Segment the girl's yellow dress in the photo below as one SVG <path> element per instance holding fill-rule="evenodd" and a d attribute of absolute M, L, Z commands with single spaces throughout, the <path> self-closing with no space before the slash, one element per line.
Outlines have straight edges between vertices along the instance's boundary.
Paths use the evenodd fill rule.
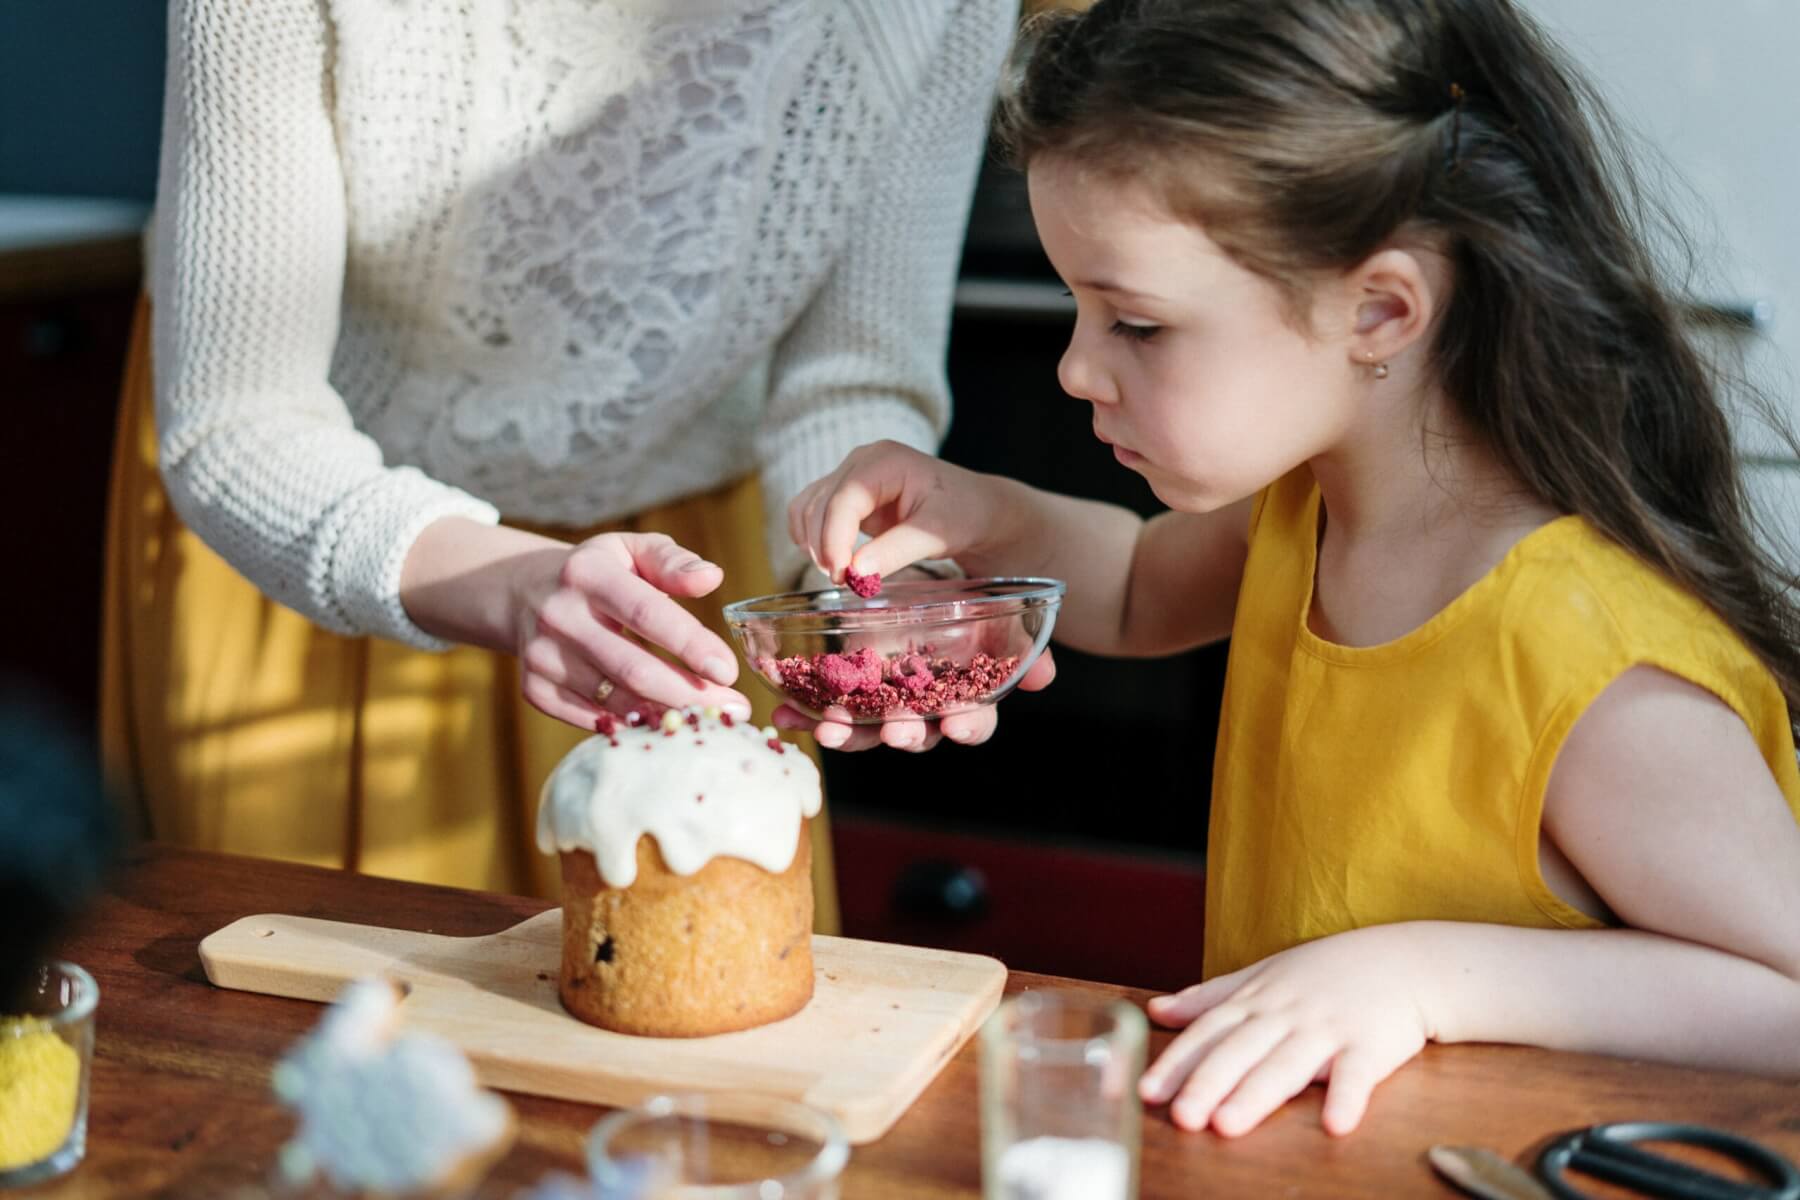
<path fill-rule="evenodd" d="M 1702 603 L 1577 516 L 1562 516 L 1525 535 L 1488 574 L 1418 628 L 1382 645 L 1355 647 L 1328 642 L 1309 629 L 1322 504 L 1319 489 L 1304 466 L 1264 490 L 1253 511 L 1250 547 L 1237 607 L 1218 740 L 1208 846 L 1204 973 L 1208 978 L 1239 969 L 1299 943 L 1366 926 L 1417 920 L 1446 920 L 1544 928 L 1592 928 L 1599 923 L 1557 897 L 1539 867 L 1540 825 L 1552 768 L 1571 730 L 1596 697 L 1633 666 L 1649 665 L 1712 692 L 1742 718 L 1799 821 L 1800 777 L 1786 703 L 1776 680 L 1734 632 Z"/>
<path fill-rule="evenodd" d="M 122 392 L 108 515 L 101 699 L 102 753 L 113 781 L 130 799 L 143 834 L 172 844 L 344 868 L 387 877 L 555 898 L 558 862 L 535 848 L 538 789 L 554 765 L 586 733 L 537 712 L 520 695 L 517 665 L 510 655 L 466 647 L 435 654 L 376 639 L 334 635 L 269 599 L 204 545 L 173 513 L 157 471 L 147 301 L 139 306 Z M 725 569 L 723 589 L 687 606 L 728 641 L 719 609 L 732 600 L 778 590 L 764 552 L 760 484 L 753 478 L 592 529 L 549 531 L 571 541 L 609 530 L 661 531 Z M 822 816 L 812 824 L 816 929 L 833 933 L 838 927 L 828 825 Z M 768 721 L 774 699 L 746 674 L 741 681 L 759 723 Z"/>

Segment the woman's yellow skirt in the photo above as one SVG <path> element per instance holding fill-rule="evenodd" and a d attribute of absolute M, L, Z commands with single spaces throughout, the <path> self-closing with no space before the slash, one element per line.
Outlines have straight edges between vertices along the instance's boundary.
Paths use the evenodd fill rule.
<path fill-rule="evenodd" d="M 535 825 L 538 793 L 551 768 L 586 734 L 526 705 L 513 656 L 466 646 L 434 654 L 378 639 L 339 637 L 269 599 L 204 545 L 174 514 L 157 472 L 147 302 L 139 306 L 122 392 L 109 502 L 103 629 L 101 743 L 110 777 L 134 806 L 142 833 L 161 842 L 336 867 L 387 877 L 554 898 L 559 889 L 558 861 L 536 850 Z M 777 590 L 764 549 L 760 484 L 754 478 L 567 537 L 574 541 L 607 530 L 661 531 L 725 570 L 722 590 L 686 606 L 728 641 L 720 610 L 727 601 Z M 812 826 L 816 927 L 826 933 L 839 927 L 828 828 L 823 814 Z M 768 722 L 772 699 L 747 679 L 757 722 Z"/>

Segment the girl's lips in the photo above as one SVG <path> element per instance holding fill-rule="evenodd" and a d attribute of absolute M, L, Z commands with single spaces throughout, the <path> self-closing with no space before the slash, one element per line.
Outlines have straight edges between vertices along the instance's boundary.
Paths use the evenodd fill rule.
<path fill-rule="evenodd" d="M 1115 456 L 1120 463 L 1128 466 L 1143 460 L 1142 456 L 1133 451 L 1118 445 L 1096 426 L 1093 431 L 1097 439 L 1104 444 L 1113 447 Z"/>

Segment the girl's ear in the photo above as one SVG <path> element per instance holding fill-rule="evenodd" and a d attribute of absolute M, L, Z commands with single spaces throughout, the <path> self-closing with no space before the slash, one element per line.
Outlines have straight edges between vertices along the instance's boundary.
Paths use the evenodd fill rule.
<path fill-rule="evenodd" d="M 1377 252 L 1351 271 L 1347 281 L 1355 318 L 1348 344 L 1352 361 L 1361 364 L 1393 361 L 1422 338 L 1429 328 L 1442 295 L 1443 282 L 1447 279 L 1447 265 L 1411 249 L 1389 248 Z"/>

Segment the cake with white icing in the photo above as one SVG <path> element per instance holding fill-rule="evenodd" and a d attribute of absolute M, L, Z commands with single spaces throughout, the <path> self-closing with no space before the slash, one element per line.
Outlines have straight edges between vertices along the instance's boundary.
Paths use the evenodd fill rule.
<path fill-rule="evenodd" d="M 582 1020 L 618 1032 L 649 1036 L 702 1036 L 747 1028 L 788 1017 L 805 1006 L 813 991 L 811 858 L 808 822 L 821 809 L 819 771 L 810 758 L 780 741 L 775 733 L 709 710 L 671 710 L 655 723 L 604 720 L 599 733 L 571 750 L 545 784 L 538 817 L 538 847 L 560 856 L 563 882 L 563 951 L 559 990 L 565 1009 Z"/>
<path fill-rule="evenodd" d="M 478 1087 L 471 1065 L 459 1050 L 441 1037 L 398 1029 L 399 990 L 381 979 L 353 982 L 326 1011 L 317 1028 L 293 1048 L 276 1067 L 272 1083 L 278 1098 L 300 1118 L 294 1137 L 280 1151 L 279 1172 L 286 1184 L 300 1189 L 322 1177 L 336 1196 L 438 1198 L 466 1196 L 511 1145 L 516 1127 L 510 1108 L 499 1097 Z"/>

